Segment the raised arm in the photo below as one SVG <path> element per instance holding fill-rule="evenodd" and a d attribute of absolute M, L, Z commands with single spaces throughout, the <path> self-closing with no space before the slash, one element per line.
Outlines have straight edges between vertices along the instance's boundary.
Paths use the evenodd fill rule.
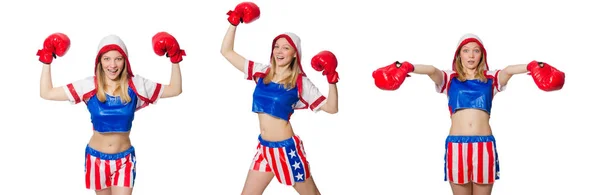
<path fill-rule="evenodd" d="M 44 64 L 42 68 L 42 71 L 40 81 L 40 97 L 46 100 L 61 101 L 65 101 L 69 100 L 67 95 L 66 93 L 63 89 L 63 87 L 53 87 L 53 85 L 51 77 L 51 71 L 50 64 Z"/>
<path fill-rule="evenodd" d="M 237 53 L 233 50 L 234 44 L 235 35 L 237 27 L 240 23 L 244 23 L 248 24 L 260 18 L 260 11 L 259 7 L 255 4 L 251 2 L 242 2 L 237 5 L 234 10 L 231 10 L 227 13 L 228 17 L 228 21 L 231 25 L 229 26 L 222 43 L 221 49 L 221 53 L 234 67 L 243 72 L 246 60 L 245 58 Z"/>
<path fill-rule="evenodd" d="M 159 32 L 153 36 L 152 41 L 154 50 L 157 55 L 161 56 L 165 55 L 170 58 L 172 65 L 171 77 L 169 85 L 164 86 L 164 89 L 160 97 L 161 98 L 166 98 L 178 96 L 182 93 L 182 81 L 180 67 L 179 63 L 183 60 L 183 56 L 186 56 L 185 50 L 181 49 L 179 44 L 177 40 L 170 34 L 166 32 Z"/>
<path fill-rule="evenodd" d="M 311 60 L 311 64 L 313 68 L 317 71 L 322 71 L 322 74 L 326 76 L 329 84 L 329 90 L 327 100 L 326 98 L 325 103 L 320 109 L 328 113 L 334 114 L 338 112 L 338 96 L 337 85 L 336 85 L 339 80 L 338 72 L 336 70 L 338 63 L 336 56 L 330 51 L 324 50 L 315 55 Z"/>
<path fill-rule="evenodd" d="M 43 63 L 42 71 L 40 81 L 40 97 L 47 100 L 61 101 L 65 101 L 69 100 L 68 96 L 62 87 L 54 87 L 52 83 L 51 74 L 51 70 L 50 65 L 56 56 L 62 57 L 67 53 L 70 47 L 70 40 L 68 36 L 64 34 L 60 33 L 54 33 L 47 37 L 44 42 L 42 49 L 38 50 L 36 55 L 39 56 L 39 61 Z"/>
<path fill-rule="evenodd" d="M 174 97 L 180 95 L 182 92 L 182 80 L 180 68 L 179 63 L 173 63 L 172 66 L 171 76 L 169 85 L 165 85 L 164 91 L 161 95 L 161 98 L 165 98 Z"/>
<path fill-rule="evenodd" d="M 332 114 L 336 114 L 338 111 L 338 96 L 337 85 L 335 84 L 329 84 L 329 88 L 328 95 L 325 101 L 325 103 L 320 109 L 327 113 Z"/>
<path fill-rule="evenodd" d="M 222 43 L 221 49 L 221 53 L 234 67 L 240 71 L 244 72 L 244 67 L 246 60 L 245 58 L 233 50 L 234 46 L 234 43 L 235 35 L 237 27 L 231 24 L 228 28 Z"/>

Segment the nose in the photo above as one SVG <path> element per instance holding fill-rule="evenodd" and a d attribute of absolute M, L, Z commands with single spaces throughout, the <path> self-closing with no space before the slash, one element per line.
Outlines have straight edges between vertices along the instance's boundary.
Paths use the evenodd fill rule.
<path fill-rule="evenodd" d="M 111 67 L 115 67 L 116 65 L 116 64 L 115 60 L 109 60 L 109 62 L 108 66 Z"/>
<path fill-rule="evenodd" d="M 280 48 L 275 48 L 275 53 L 282 53 L 282 49 Z"/>

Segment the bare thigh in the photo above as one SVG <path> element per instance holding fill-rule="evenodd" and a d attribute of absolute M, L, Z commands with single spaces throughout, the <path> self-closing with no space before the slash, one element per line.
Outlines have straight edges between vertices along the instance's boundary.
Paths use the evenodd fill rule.
<path fill-rule="evenodd" d="M 491 195 L 493 184 L 480 184 L 470 183 L 461 185 L 457 184 L 451 183 L 451 187 L 454 195 Z"/>
<path fill-rule="evenodd" d="M 307 181 L 301 182 L 296 182 L 294 186 L 294 189 L 301 195 L 320 195 L 320 193 L 313 179 L 313 178 L 312 174 L 310 177 L 305 180 Z"/>
<path fill-rule="evenodd" d="M 110 188 L 106 188 L 102 190 L 96 190 L 95 193 L 96 191 L 96 195 L 111 195 L 111 190 Z"/>
<path fill-rule="evenodd" d="M 113 186 L 112 188 L 111 186 L 111 191 L 112 191 L 111 195 L 131 195 L 132 193 L 133 188 L 123 187 Z"/>
<path fill-rule="evenodd" d="M 263 172 L 251 170 L 249 170 L 247 176 L 245 183 L 243 188 L 242 195 L 262 195 L 264 191 L 275 175 L 271 172 Z"/>
<path fill-rule="evenodd" d="M 472 183 L 462 184 L 457 184 L 450 182 L 451 187 L 453 194 L 454 195 L 472 195 L 472 187 L 473 189 Z"/>
<path fill-rule="evenodd" d="M 491 195 L 492 190 L 493 186 L 493 184 L 473 184 L 473 195 Z"/>

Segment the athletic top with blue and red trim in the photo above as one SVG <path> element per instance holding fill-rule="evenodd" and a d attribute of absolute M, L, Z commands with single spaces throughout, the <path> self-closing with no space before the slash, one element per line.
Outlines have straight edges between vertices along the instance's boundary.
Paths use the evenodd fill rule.
<path fill-rule="evenodd" d="M 262 80 L 270 70 L 270 65 L 258 63 L 253 61 L 247 60 L 244 67 L 244 75 L 247 80 L 253 80 L 257 83 L 253 95 L 253 100 L 252 111 L 258 113 L 265 113 L 283 120 L 289 120 L 295 109 L 305 109 L 310 108 L 313 112 L 318 112 L 320 107 L 324 105 L 326 99 L 315 85 L 304 75 L 299 75 L 297 81 L 296 87 L 286 90 L 282 84 L 272 82 L 268 84 L 264 84 Z"/>
<path fill-rule="evenodd" d="M 121 102 L 121 98 L 117 96 L 112 96 L 106 93 L 106 102 L 101 102 L 97 99 L 96 92 L 97 85 L 95 80 L 95 76 L 88 77 L 68 84 L 63 87 L 71 103 L 76 104 L 82 102 L 86 103 L 89 112 L 91 116 L 91 120 L 94 130 L 101 133 L 120 132 L 130 132 L 135 112 L 151 104 L 156 104 L 165 87 L 161 84 L 152 81 L 137 75 L 129 78 L 128 93 L 132 100 L 125 104 Z"/>
<path fill-rule="evenodd" d="M 492 104 L 493 97 L 499 92 L 505 90 L 506 86 L 502 86 L 499 84 L 498 77 L 501 70 L 487 71 L 483 71 L 487 79 L 487 83 L 476 79 L 462 81 L 458 80 L 456 72 L 451 70 L 443 70 L 443 81 L 442 85 L 436 87 L 437 92 L 446 94 L 448 98 L 448 107 L 451 115 L 462 109 L 479 109 L 491 114 Z"/>

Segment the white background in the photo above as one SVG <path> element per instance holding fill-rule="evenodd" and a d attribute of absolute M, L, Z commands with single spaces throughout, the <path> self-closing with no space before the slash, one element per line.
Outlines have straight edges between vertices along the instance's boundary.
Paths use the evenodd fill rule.
<path fill-rule="evenodd" d="M 596 24 L 600 15 L 592 5 L 579 0 L 553 4 L 547 1 L 395 1 L 264 1 L 254 1 L 261 7 L 261 18 L 253 23 L 238 26 L 235 50 L 248 59 L 268 63 L 271 41 L 279 33 L 292 31 L 302 38 L 304 69 L 323 94 L 327 94 L 327 79 L 309 66 L 310 57 L 325 49 L 335 52 L 339 61 L 339 113 L 335 115 L 298 110 L 291 119 L 295 132 L 303 138 L 315 180 L 322 194 L 451 194 L 449 184 L 443 181 L 444 142 L 450 125 L 446 96 L 435 92 L 433 83 L 428 77 L 416 75 L 406 80 L 402 87 L 395 92 L 381 91 L 374 86 L 371 72 L 396 60 L 433 65 L 441 69 L 449 69 L 458 39 L 465 33 L 474 33 L 480 36 L 487 48 L 490 67 L 496 69 L 537 60 L 548 62 L 566 73 L 566 84 L 560 92 L 542 92 L 528 75 L 517 75 L 509 82 L 507 90 L 497 95 L 494 102 L 491 122 L 497 141 L 502 176 L 494 188 L 494 194 L 597 194 L 598 167 L 598 112 L 597 79 L 592 74 L 599 70 L 597 60 L 600 31 Z M 0 78 L 5 87 L 2 91 L 0 106 L 3 114 L 0 141 L 0 194 L 94 194 L 84 188 L 84 149 L 92 133 L 89 115 L 84 104 L 73 106 L 66 102 L 45 101 L 39 97 L 39 78 L 42 65 L 35 54 L 49 34 L 60 31 L 71 37 L 72 45 L 66 56 L 56 59 L 52 65 L 52 80 L 57 87 L 93 74 L 93 61 L 99 40 L 109 34 L 118 34 L 127 44 L 134 73 L 167 85 L 170 77 L 170 61 L 153 53 L 150 38 L 159 31 L 167 31 L 176 37 L 187 54 L 182 62 L 183 92 L 179 97 L 162 100 L 136 114 L 131 137 L 136 150 L 138 171 L 134 194 L 240 194 L 255 148 L 259 132 L 257 116 L 251 112 L 253 82 L 246 80 L 219 52 L 221 42 L 228 25 L 226 13 L 241 1 L 178 1 L 118 1 L 109 0 L 96 2 L 55 0 L 54 1 L 7 1 L 0 7 L 2 68 Z M 282 186 L 275 178 L 264 194 L 297 194 L 292 188 Z"/>

